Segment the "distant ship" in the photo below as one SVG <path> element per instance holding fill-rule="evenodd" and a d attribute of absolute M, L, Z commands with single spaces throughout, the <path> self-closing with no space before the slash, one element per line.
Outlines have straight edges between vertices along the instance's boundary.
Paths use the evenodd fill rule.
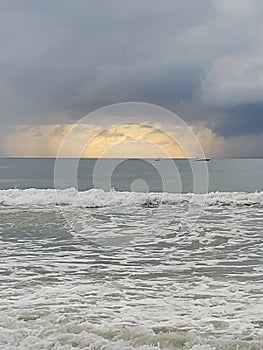
<path fill-rule="evenodd" d="M 197 156 L 195 160 L 198 161 L 203 161 L 207 162 L 210 161 L 210 158 L 200 158 Z"/>

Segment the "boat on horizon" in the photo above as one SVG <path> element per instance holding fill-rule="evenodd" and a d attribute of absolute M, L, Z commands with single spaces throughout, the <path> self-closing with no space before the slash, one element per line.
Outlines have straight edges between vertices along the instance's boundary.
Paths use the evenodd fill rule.
<path fill-rule="evenodd" d="M 210 158 L 200 158 L 197 156 L 195 160 L 198 161 L 203 161 L 207 162 L 210 161 Z"/>

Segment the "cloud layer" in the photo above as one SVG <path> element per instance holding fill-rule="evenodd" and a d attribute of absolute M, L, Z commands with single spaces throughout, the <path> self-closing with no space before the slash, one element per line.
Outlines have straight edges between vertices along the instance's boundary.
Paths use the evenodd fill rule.
<path fill-rule="evenodd" d="M 110 0 L 76 0 L 41 1 L 37 0 L 0 2 L 0 43 L 1 47 L 0 66 L 0 124 L 56 124 L 73 122 L 95 109 L 109 104 L 127 101 L 139 101 L 157 104 L 170 109 L 191 123 L 201 123 L 210 128 L 215 135 L 227 137 L 251 134 L 260 134 L 263 130 L 263 26 L 262 22 L 263 4 L 261 0 L 168 0 L 164 2 L 155 0 L 134 1 Z"/>

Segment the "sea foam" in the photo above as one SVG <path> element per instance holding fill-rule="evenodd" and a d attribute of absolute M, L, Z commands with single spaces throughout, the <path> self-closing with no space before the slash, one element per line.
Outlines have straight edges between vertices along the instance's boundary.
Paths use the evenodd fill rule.
<path fill-rule="evenodd" d="M 41 207 L 63 205 L 61 206 L 84 207 L 90 208 L 94 207 L 115 206 L 136 206 L 141 205 L 145 206 L 172 205 L 177 205 L 181 204 L 192 205 L 223 206 L 257 206 L 261 207 L 263 203 L 263 191 L 251 193 L 243 192 L 212 192 L 205 194 L 199 194 L 189 193 L 185 194 L 175 193 L 147 193 L 129 192 L 105 191 L 101 189 L 92 189 L 85 191 L 78 191 L 74 188 L 60 190 L 48 189 L 16 189 L 0 190 L 0 206 L 6 206 L 19 207 L 23 206 L 30 207 Z"/>

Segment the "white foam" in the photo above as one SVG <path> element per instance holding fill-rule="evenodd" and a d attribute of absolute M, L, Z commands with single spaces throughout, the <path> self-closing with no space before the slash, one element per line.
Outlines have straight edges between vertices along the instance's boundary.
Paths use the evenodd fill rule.
<path fill-rule="evenodd" d="M 0 197 L 3 205 L 11 205 L 10 214 L 8 208 L 1 207 L 1 260 L 0 349 L 7 350 L 51 350 L 87 349 L 128 350 L 223 350 L 261 350 L 263 345 L 262 318 L 262 266 L 261 262 L 262 232 L 262 193 L 211 193 L 207 195 L 141 193 L 94 190 L 79 192 L 74 189 L 60 190 L 17 190 L 0 191 Z M 191 223 L 182 213 L 186 206 L 206 202 L 210 206 L 202 215 L 198 222 Z M 65 216 L 36 210 L 23 210 L 24 206 L 38 206 L 43 207 L 58 205 L 59 201 L 70 208 Z M 77 210 L 79 205 L 100 206 L 119 206 L 112 209 L 108 207 L 94 210 Z M 153 214 L 147 208 L 143 210 L 142 205 L 152 205 L 163 203 Z M 68 236 L 75 229 L 77 233 Z"/>
<path fill-rule="evenodd" d="M 100 189 L 93 189 L 86 191 L 78 191 L 72 188 L 62 190 L 46 189 L 32 189 L 16 189 L 0 190 L 0 205 L 16 207 L 23 206 L 29 207 L 34 206 L 40 207 L 60 205 L 78 207 L 93 207 L 116 206 L 134 206 L 138 205 L 153 206 L 162 204 L 171 205 L 185 204 L 190 205 L 225 206 L 262 206 L 263 202 L 263 192 L 245 193 L 247 192 L 213 192 L 206 194 L 200 194 L 152 193 L 122 192 L 112 191 L 107 192 Z"/>

